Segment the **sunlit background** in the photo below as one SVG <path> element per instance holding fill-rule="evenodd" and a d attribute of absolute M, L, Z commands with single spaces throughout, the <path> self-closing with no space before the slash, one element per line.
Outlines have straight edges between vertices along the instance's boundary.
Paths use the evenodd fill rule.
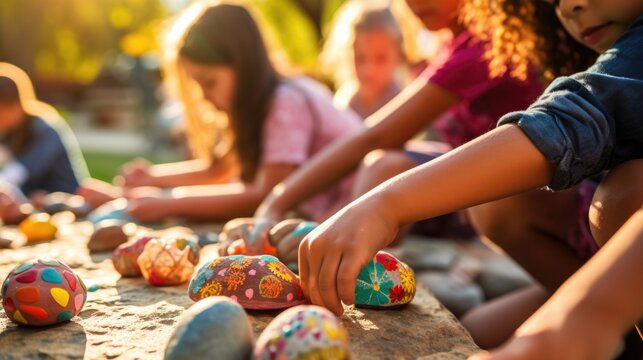
<path fill-rule="evenodd" d="M 109 181 L 120 165 L 137 154 L 155 161 L 179 160 L 183 155 L 172 132 L 179 116 L 163 88 L 159 57 L 162 30 L 169 19 L 193 1 L 187 0 L 0 0 L 0 61 L 10 62 L 24 69 L 32 78 L 39 98 L 55 106 L 72 127 L 81 145 L 92 175 Z M 251 0 L 263 17 L 269 43 L 282 52 L 289 63 L 315 77 L 316 63 L 324 35 L 332 17 L 345 0 Z"/>

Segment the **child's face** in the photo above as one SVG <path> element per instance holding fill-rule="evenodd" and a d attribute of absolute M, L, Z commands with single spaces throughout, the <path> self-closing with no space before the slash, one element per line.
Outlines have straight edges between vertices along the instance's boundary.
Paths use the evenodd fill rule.
<path fill-rule="evenodd" d="M 182 59 L 181 62 L 188 76 L 197 82 L 203 93 L 204 98 L 213 104 L 217 109 L 227 113 L 231 112 L 233 104 L 233 99 L 235 91 L 235 75 L 233 70 L 230 66 L 218 65 L 207 65 L 194 62 L 187 59 Z"/>
<path fill-rule="evenodd" d="M 0 134 L 4 134 L 12 130 L 18 126 L 24 120 L 25 114 L 19 101 L 14 103 L 0 103 Z"/>
<path fill-rule="evenodd" d="M 546 0 L 553 3 L 556 8 L 556 12 L 565 29 L 578 41 L 588 47 L 600 53 L 609 49 L 643 11 L 643 1 L 637 0 Z"/>
<path fill-rule="evenodd" d="M 362 87 L 377 91 L 383 90 L 392 82 L 396 68 L 400 65 L 402 59 L 400 51 L 400 47 L 393 36 L 385 29 L 358 31 L 355 35 L 353 47 L 354 51 L 354 63 L 356 75 L 360 85 Z"/>
<path fill-rule="evenodd" d="M 452 28 L 457 26 L 457 21 L 461 0 L 405 0 L 412 11 L 422 22 L 428 30 L 434 31 L 446 28 Z"/>

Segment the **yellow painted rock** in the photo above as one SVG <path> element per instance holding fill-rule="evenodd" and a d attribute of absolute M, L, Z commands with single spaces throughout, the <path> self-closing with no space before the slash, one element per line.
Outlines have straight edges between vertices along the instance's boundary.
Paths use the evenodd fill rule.
<path fill-rule="evenodd" d="M 26 237 L 28 242 L 33 242 L 49 240 L 55 238 L 57 232 L 57 228 L 51 221 L 51 217 L 45 213 L 39 213 L 31 215 L 19 224 L 19 229 Z"/>

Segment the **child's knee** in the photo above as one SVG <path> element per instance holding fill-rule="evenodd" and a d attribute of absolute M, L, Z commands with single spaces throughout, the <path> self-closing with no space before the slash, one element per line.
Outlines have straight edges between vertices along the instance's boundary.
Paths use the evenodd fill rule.
<path fill-rule="evenodd" d="M 610 172 L 600 184 L 594 196 L 589 213 L 590 226 L 594 237 L 600 245 L 604 245 L 632 214 L 640 208 L 643 203 L 643 164 L 643 160 L 633 160 L 622 164 Z"/>

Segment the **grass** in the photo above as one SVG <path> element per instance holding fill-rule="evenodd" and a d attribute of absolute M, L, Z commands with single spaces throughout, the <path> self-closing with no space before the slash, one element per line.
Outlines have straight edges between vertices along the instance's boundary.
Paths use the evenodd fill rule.
<path fill-rule="evenodd" d="M 111 182 L 114 176 L 118 174 L 122 165 L 141 155 L 135 154 L 117 154 L 100 152 L 82 151 L 91 176 L 104 181 Z M 148 158 L 151 162 L 156 163 L 175 161 L 178 159 L 171 159 L 167 157 L 156 157 Z"/>

